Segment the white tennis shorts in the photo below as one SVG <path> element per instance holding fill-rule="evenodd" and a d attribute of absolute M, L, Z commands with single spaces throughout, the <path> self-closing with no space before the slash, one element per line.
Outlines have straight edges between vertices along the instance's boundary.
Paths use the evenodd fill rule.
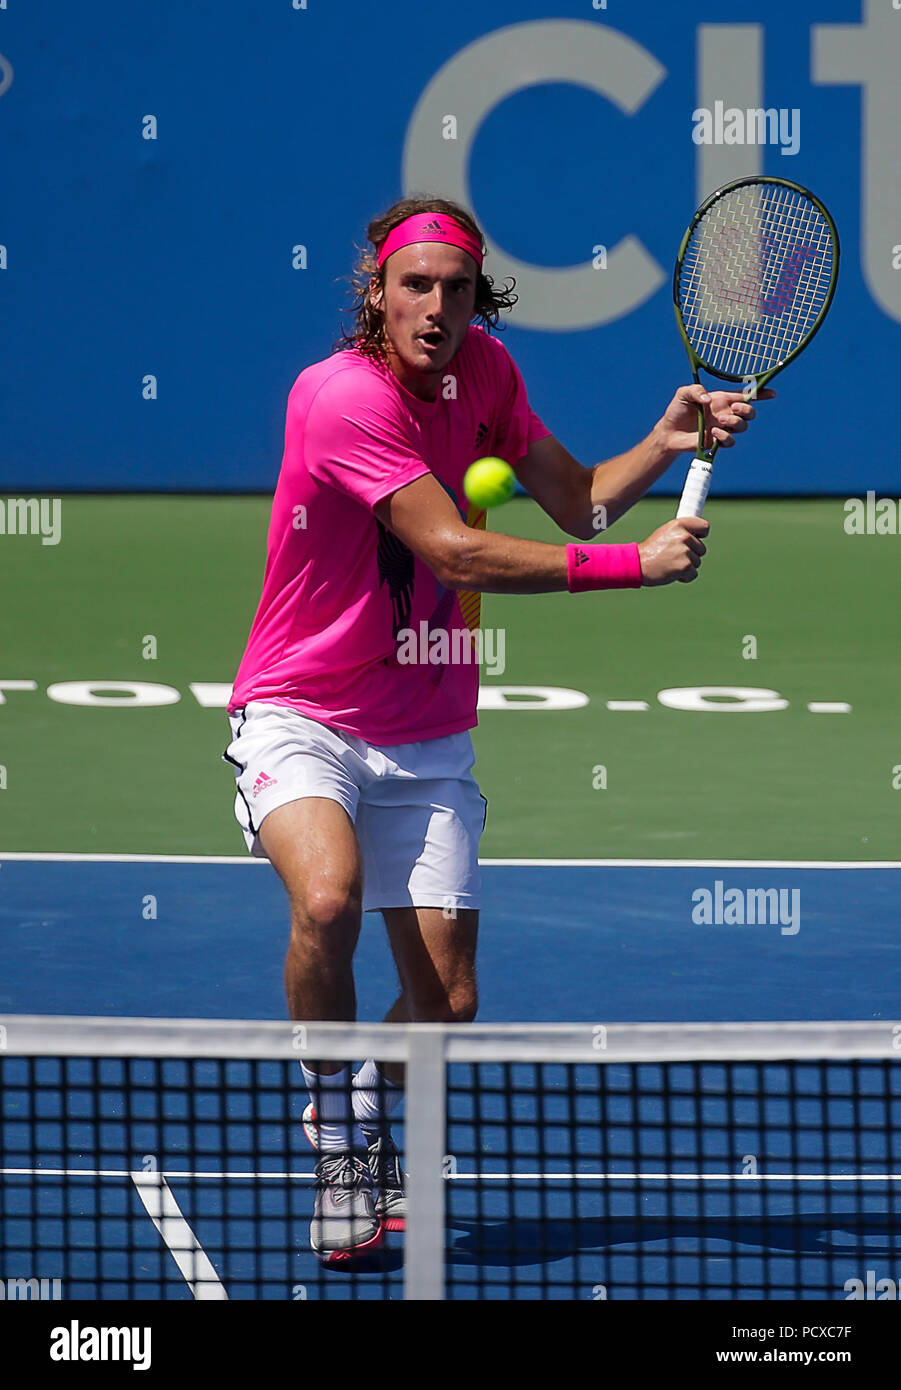
<path fill-rule="evenodd" d="M 222 758 L 233 765 L 237 784 L 235 814 L 252 855 L 266 858 L 257 833 L 266 815 L 282 805 L 307 797 L 328 797 L 343 806 L 355 826 L 362 853 L 364 877 L 363 911 L 404 906 L 475 909 L 480 907 L 479 840 L 485 824 L 487 805 L 471 772 L 475 758 L 470 732 L 380 748 L 282 706 L 254 701 L 229 717 L 233 738 Z"/>

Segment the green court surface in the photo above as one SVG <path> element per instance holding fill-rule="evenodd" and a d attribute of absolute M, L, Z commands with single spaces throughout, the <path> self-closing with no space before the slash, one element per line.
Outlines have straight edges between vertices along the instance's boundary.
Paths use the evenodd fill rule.
<path fill-rule="evenodd" d="M 664 589 L 588 595 L 485 596 L 482 621 L 505 634 L 505 670 L 484 676 L 484 686 L 566 688 L 589 697 L 580 709 L 484 709 L 476 732 L 477 774 L 490 803 L 482 857 L 867 860 L 897 859 L 901 782 L 899 622 L 894 586 L 901 540 L 896 536 L 847 536 L 841 499 L 787 501 L 711 500 L 709 549 L 699 582 Z M 61 544 L 44 547 L 37 536 L 0 537 L 0 680 L 36 682 L 36 690 L 8 690 L 0 712 L 0 760 L 7 782 L 0 795 L 0 848 L 9 851 L 195 854 L 243 854 L 244 844 L 232 815 L 233 775 L 219 757 L 229 735 L 224 709 L 200 705 L 190 683 L 232 682 L 259 594 L 270 500 L 260 497 L 63 497 Z M 61 703 L 46 692 L 55 682 L 148 682 L 177 692 L 166 705 L 105 707 Z M 788 708 L 766 711 L 666 708 L 657 692 L 710 686 L 751 687 L 777 693 Z M 491 516 L 494 528 L 562 543 L 566 539 L 530 499 L 517 499 Z M 639 539 L 673 515 L 672 500 L 643 501 L 611 531 L 611 540 Z M 645 701 L 645 710 L 609 710 L 607 701 Z M 850 705 L 850 711 L 812 712 L 816 701 Z M 156 638 L 156 659 L 142 656 L 148 635 Z M 749 637 L 756 638 L 757 659 L 745 659 Z"/>

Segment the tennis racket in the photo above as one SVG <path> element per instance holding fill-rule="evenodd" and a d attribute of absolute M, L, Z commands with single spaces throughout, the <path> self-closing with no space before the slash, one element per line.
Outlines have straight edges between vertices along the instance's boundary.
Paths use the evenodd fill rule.
<path fill-rule="evenodd" d="M 840 255 L 837 229 L 826 207 L 804 187 L 780 178 L 752 177 L 729 182 L 707 198 L 695 214 L 679 248 L 673 280 L 674 306 L 678 327 L 688 353 L 695 383 L 701 370 L 726 381 L 745 383 L 745 395 L 749 400 L 806 347 L 820 327 L 833 300 Z M 705 448 L 705 411 L 699 406 L 699 449 L 690 466 L 676 516 L 701 516 L 710 484 L 719 440 Z"/>

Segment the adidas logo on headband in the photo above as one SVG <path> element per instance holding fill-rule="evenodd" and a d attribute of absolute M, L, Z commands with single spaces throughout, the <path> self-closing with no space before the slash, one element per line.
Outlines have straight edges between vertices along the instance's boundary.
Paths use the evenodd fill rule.
<path fill-rule="evenodd" d="M 449 216 L 441 217 L 431 213 L 411 214 L 390 231 L 377 251 L 377 263 L 380 267 L 393 252 L 418 241 L 442 241 L 446 244 L 458 247 L 470 254 L 481 270 L 483 255 L 480 239 L 467 228 Z"/>

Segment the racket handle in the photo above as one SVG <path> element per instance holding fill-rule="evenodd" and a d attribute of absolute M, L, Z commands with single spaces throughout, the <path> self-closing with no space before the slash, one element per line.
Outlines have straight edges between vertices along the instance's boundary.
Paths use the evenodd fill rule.
<path fill-rule="evenodd" d="M 677 518 L 688 516 L 701 516 L 709 489 L 713 470 L 713 462 L 695 457 L 692 461 L 684 486 L 676 515 Z"/>

